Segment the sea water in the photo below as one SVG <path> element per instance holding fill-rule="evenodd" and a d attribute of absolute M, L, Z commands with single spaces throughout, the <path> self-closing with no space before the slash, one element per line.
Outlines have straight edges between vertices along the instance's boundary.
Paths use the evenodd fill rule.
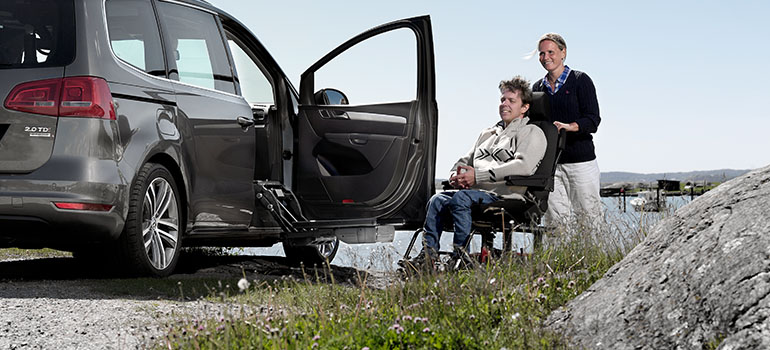
<path fill-rule="evenodd" d="M 393 242 L 351 245 L 341 242 L 336 258 L 331 262 L 335 265 L 353 267 L 373 271 L 394 271 L 397 267 L 396 262 L 402 258 L 414 232 L 410 231 L 396 231 Z M 625 213 L 623 209 L 623 199 L 619 197 L 606 197 L 602 198 L 606 221 L 614 227 L 614 232 L 621 234 L 637 234 L 640 227 L 651 228 L 659 221 L 668 215 L 672 215 L 675 210 L 687 204 L 692 200 L 689 196 L 672 196 L 666 197 L 667 208 L 661 212 L 636 212 L 629 203 L 633 196 L 626 196 Z M 270 256 L 284 256 L 282 245 L 277 244 L 271 247 L 235 249 L 235 252 L 247 255 Z M 529 234 L 514 231 L 513 244 L 516 251 L 531 251 L 533 237 Z M 443 250 L 448 250 L 452 245 L 452 232 L 445 232 L 441 237 L 440 243 Z M 479 251 L 481 244 L 481 238 L 476 234 L 471 243 L 471 251 Z M 419 236 L 411 252 L 411 256 L 415 256 L 421 249 L 421 240 Z M 494 244 L 497 249 L 502 247 L 501 235 L 497 234 Z"/>

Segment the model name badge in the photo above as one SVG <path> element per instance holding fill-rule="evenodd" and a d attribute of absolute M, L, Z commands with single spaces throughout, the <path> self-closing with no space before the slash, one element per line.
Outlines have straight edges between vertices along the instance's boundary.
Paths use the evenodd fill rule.
<path fill-rule="evenodd" d="M 25 132 L 29 133 L 29 137 L 43 137 L 48 138 L 52 137 L 51 131 L 51 127 L 33 126 L 25 126 L 24 129 Z"/>

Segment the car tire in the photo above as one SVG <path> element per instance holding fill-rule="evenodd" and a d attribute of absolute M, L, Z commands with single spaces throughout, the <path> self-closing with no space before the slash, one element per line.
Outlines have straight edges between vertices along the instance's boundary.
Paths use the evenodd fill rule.
<path fill-rule="evenodd" d="M 340 242 L 338 238 L 333 239 L 335 240 L 322 244 L 300 245 L 293 245 L 287 242 L 283 243 L 284 252 L 289 264 L 294 265 L 304 264 L 306 266 L 321 266 L 328 261 L 330 264 L 337 254 Z"/>
<path fill-rule="evenodd" d="M 182 204 L 176 184 L 169 171 L 161 165 L 153 163 L 147 163 L 141 169 L 137 175 L 129 195 L 128 213 L 124 230 L 119 240 L 124 265 L 129 273 L 135 275 L 158 277 L 165 277 L 172 273 L 178 261 L 181 248 L 181 240 L 184 227 Z"/>

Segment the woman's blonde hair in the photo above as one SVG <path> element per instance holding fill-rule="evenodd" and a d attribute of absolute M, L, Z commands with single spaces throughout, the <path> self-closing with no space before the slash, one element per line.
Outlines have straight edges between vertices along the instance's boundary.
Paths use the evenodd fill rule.
<path fill-rule="evenodd" d="M 567 46 L 566 47 L 566 42 L 562 36 L 556 33 L 547 33 L 543 35 L 542 35 L 539 41 L 538 42 L 538 47 L 541 42 L 545 40 L 549 40 L 555 43 L 560 50 L 565 50 Z"/>

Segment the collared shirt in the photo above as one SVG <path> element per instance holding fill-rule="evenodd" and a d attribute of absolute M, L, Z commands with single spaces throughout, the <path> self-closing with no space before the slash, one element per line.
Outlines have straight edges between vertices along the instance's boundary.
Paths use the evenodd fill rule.
<path fill-rule="evenodd" d="M 566 64 L 564 70 L 557 80 L 555 90 L 550 86 L 550 82 L 548 80 L 548 74 L 544 77 L 543 82 L 547 92 L 552 95 L 553 95 L 563 86 L 567 79 L 571 70 Z"/>

